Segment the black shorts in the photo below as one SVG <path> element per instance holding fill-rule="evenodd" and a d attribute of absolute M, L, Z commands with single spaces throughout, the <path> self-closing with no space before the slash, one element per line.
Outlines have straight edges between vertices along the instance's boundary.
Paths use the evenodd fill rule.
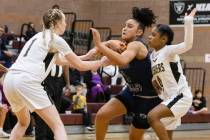
<path fill-rule="evenodd" d="M 132 123 L 135 128 L 142 129 L 148 129 L 150 126 L 147 120 L 147 114 L 150 113 L 148 112 L 163 101 L 158 97 L 154 98 L 144 98 L 137 96 L 133 96 L 133 94 L 126 89 L 122 92 L 122 93 L 116 96 L 115 98 L 119 99 L 124 105 L 126 107 L 127 111 L 127 113 L 133 113 L 134 115 L 132 122 Z"/>

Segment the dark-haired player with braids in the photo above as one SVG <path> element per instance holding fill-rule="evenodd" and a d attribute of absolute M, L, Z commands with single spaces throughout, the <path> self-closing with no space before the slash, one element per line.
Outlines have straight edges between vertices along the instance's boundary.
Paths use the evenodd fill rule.
<path fill-rule="evenodd" d="M 20 140 L 23 136 L 27 127 L 28 127 L 30 120 L 30 115 L 29 110 L 37 113 L 48 125 L 53 131 L 55 140 L 67 140 L 67 135 L 65 131 L 64 126 L 57 111 L 55 107 L 51 102 L 46 92 L 41 84 L 46 77 L 49 73 L 52 67 L 55 63 L 58 64 L 70 65 L 75 68 L 82 71 L 96 69 L 102 65 L 104 61 L 82 61 L 80 57 L 75 54 L 65 40 L 60 37 L 64 32 L 66 27 L 65 16 L 61 10 L 57 9 L 50 9 L 44 14 L 43 18 L 44 30 L 38 33 L 31 38 L 24 46 L 22 50 L 15 63 L 10 68 L 5 76 L 4 83 L 3 88 L 4 86 L 5 95 L 12 108 L 13 111 L 17 117 L 18 121 L 13 129 L 11 133 L 10 140 Z M 51 61 L 45 61 L 47 57 Z M 48 55 L 49 53 L 53 53 L 53 55 Z"/>
<path fill-rule="evenodd" d="M 110 62 L 110 64 L 114 64 L 120 66 L 120 71 L 124 77 L 127 83 L 126 89 L 122 91 L 122 93 L 113 98 L 104 105 L 97 113 L 95 121 L 96 129 L 96 140 L 104 140 L 109 121 L 116 117 L 130 112 L 134 114 L 134 117 L 130 128 L 129 137 L 130 140 L 138 140 L 143 139 L 143 135 L 146 129 L 148 129 L 150 126 L 147 121 L 147 115 L 150 110 L 156 106 L 161 102 L 160 98 L 156 94 L 151 81 L 152 76 L 150 58 L 146 45 L 143 40 L 143 36 L 145 29 L 155 23 L 155 16 L 152 11 L 148 8 L 144 8 L 140 9 L 135 6 L 132 11 L 133 17 L 127 20 L 123 29 L 121 37 L 127 48 L 125 51 L 120 54 L 110 49 L 103 43 L 101 43 L 100 36 L 99 32 L 95 29 L 92 29 L 93 34 L 94 42 L 97 48 L 101 53 L 107 57 Z M 110 45 L 116 45 L 110 41 Z"/>

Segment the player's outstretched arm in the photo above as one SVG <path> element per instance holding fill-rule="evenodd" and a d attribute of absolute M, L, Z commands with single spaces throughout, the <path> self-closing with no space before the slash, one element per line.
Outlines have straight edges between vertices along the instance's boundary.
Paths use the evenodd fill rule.
<path fill-rule="evenodd" d="M 169 54 L 167 55 L 172 55 L 181 54 L 186 52 L 192 48 L 193 44 L 193 36 L 194 32 L 193 21 L 196 11 L 196 9 L 193 9 L 189 15 L 185 14 L 184 21 L 184 34 L 185 34 L 184 38 L 184 42 L 181 43 L 176 45 L 172 45 L 171 47 L 168 47 L 167 53 Z"/>

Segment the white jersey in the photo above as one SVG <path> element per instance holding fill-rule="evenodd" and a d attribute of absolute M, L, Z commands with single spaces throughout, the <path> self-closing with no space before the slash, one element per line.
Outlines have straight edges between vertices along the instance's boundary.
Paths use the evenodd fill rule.
<path fill-rule="evenodd" d="M 176 45 L 168 45 L 157 51 L 154 50 L 150 56 L 151 60 L 153 77 L 152 80 L 154 88 L 156 89 L 161 99 L 166 100 L 179 94 L 183 93 L 183 94 L 187 91 L 188 94 L 190 90 L 187 83 L 186 78 L 183 73 L 182 67 L 180 63 L 180 57 L 177 55 L 187 51 L 192 48 L 193 38 L 193 17 L 188 16 L 184 18 L 185 22 L 185 35 L 184 42 Z"/>
<path fill-rule="evenodd" d="M 52 67 L 55 62 L 56 56 L 57 56 L 59 52 L 60 54 L 65 55 L 73 51 L 71 49 L 64 39 L 57 35 L 53 33 L 53 44 L 51 41 L 51 31 L 49 30 L 45 30 L 45 40 L 43 37 L 43 32 L 38 33 L 34 36 L 27 42 L 26 43 L 23 48 L 15 63 L 11 66 L 10 70 L 22 71 L 23 72 L 29 73 L 39 81 L 43 81 L 49 73 Z M 54 54 L 55 55 L 51 55 L 51 59 L 50 63 L 45 63 L 45 60 L 48 55 L 52 50 Z"/>

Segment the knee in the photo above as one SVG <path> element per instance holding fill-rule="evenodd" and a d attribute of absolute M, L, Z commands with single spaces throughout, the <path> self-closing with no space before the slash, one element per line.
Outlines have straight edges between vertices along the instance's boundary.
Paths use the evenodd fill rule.
<path fill-rule="evenodd" d="M 96 120 L 95 118 L 96 122 L 105 122 L 109 121 L 109 114 L 103 111 L 104 110 L 99 110 L 96 115 Z"/>
<path fill-rule="evenodd" d="M 28 127 L 30 123 L 30 119 L 26 119 L 23 121 L 18 121 L 19 125 L 22 127 L 28 128 Z"/>
<path fill-rule="evenodd" d="M 64 127 L 64 126 L 61 120 L 59 120 L 55 121 L 51 126 L 48 127 L 52 127 L 51 128 L 53 131 L 63 129 Z"/>

